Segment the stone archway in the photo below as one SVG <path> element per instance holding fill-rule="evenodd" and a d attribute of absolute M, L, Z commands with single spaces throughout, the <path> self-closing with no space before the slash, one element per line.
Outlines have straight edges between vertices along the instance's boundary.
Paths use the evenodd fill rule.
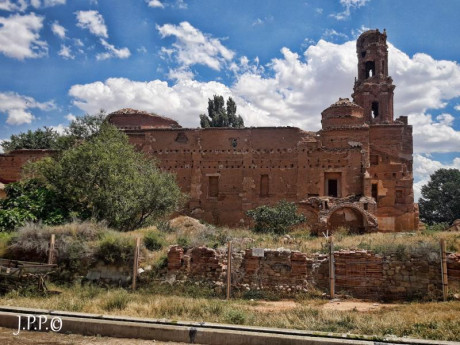
<path fill-rule="evenodd" d="M 365 233 L 368 227 L 366 215 L 358 207 L 348 206 L 343 206 L 335 209 L 330 212 L 327 222 L 327 226 L 333 233 L 338 227 L 343 227 L 348 229 L 350 233 L 356 234 L 360 234 Z"/>

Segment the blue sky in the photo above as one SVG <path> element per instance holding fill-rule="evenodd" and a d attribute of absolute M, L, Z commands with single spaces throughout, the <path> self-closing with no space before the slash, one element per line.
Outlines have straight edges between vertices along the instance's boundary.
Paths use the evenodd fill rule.
<path fill-rule="evenodd" d="M 350 97 L 356 70 L 355 40 L 362 31 L 371 28 L 386 29 L 388 34 L 390 71 L 395 83 L 395 116 L 408 115 L 414 127 L 414 170 L 416 195 L 431 173 L 441 167 L 460 167 L 460 41 L 459 0 L 309 0 L 305 1 L 133 0 L 0 0 L 0 139 L 6 139 L 12 134 L 46 125 L 62 130 L 74 116 L 127 107 L 150 111 L 176 119 L 184 126 L 198 127 L 198 115 L 206 110 L 207 99 L 215 93 L 233 97 L 247 125 L 259 126 L 290 125 L 309 130 L 319 130 L 321 111 L 340 97 Z"/>

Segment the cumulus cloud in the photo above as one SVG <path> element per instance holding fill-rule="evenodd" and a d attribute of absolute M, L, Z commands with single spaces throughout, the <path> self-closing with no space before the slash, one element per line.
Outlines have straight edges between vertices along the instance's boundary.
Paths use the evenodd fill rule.
<path fill-rule="evenodd" d="M 200 82 L 193 79 L 193 75 L 186 64 L 170 70 L 169 78 L 176 81 L 170 86 L 165 81 L 156 80 L 146 83 L 114 78 L 101 82 L 71 87 L 70 95 L 75 98 L 75 104 L 87 112 L 94 112 L 101 108 L 112 110 L 125 107 L 144 109 L 175 118 L 185 126 L 198 126 L 198 114 L 205 111 L 207 98 L 215 94 L 231 96 L 237 101 L 239 112 L 243 115 L 246 124 L 267 126 L 286 125 L 296 126 L 306 130 L 319 130 L 321 125 L 321 112 L 340 97 L 350 97 L 357 68 L 357 60 L 354 41 L 337 44 L 321 40 L 307 48 L 302 55 L 282 47 L 282 55 L 264 66 L 259 66 L 257 62 L 244 57 L 232 60 L 227 67 L 235 73 L 236 81 L 229 87 L 217 82 Z M 415 152 L 460 152 L 460 132 L 454 129 L 454 117 L 447 113 L 434 117 L 426 112 L 430 108 L 442 108 L 451 98 L 460 97 L 460 66 L 450 61 L 439 61 L 416 54 L 411 58 L 389 43 L 389 68 L 397 87 L 395 91 L 395 117 L 409 114 L 409 123 L 413 125 Z M 177 51 L 165 49 L 164 56 L 173 56 Z M 180 27 L 173 28 L 180 31 Z"/>
<path fill-rule="evenodd" d="M 74 59 L 75 57 L 76 56 L 72 54 L 71 49 L 70 47 L 63 44 L 62 43 L 61 48 L 57 54 L 65 59 Z"/>
<path fill-rule="evenodd" d="M 70 122 L 71 122 L 77 119 L 77 117 L 71 113 L 68 114 L 64 117 Z"/>
<path fill-rule="evenodd" d="M 98 11 L 94 10 L 87 11 L 76 11 L 77 22 L 77 26 L 84 29 L 88 29 L 91 33 L 99 37 L 108 38 L 108 34 L 104 19 Z"/>
<path fill-rule="evenodd" d="M 9 0 L 0 0 L 0 10 L 9 11 L 13 12 L 14 11 L 24 11 L 28 6 L 28 4 L 26 0 L 19 0 L 15 1 Z"/>
<path fill-rule="evenodd" d="M 122 59 L 128 58 L 131 54 L 129 49 L 125 47 L 125 48 L 118 49 L 114 47 L 114 45 L 109 44 L 106 40 L 102 39 L 101 38 L 101 43 L 106 50 L 106 52 L 101 53 L 97 54 L 96 59 L 99 60 L 105 60 L 110 58 L 115 57 Z"/>
<path fill-rule="evenodd" d="M 44 103 L 37 102 L 34 98 L 26 96 L 21 95 L 17 93 L 11 92 L 0 92 L 0 113 L 4 113 L 7 114 L 7 123 L 13 125 L 18 125 L 26 123 L 31 123 L 34 117 L 30 110 L 34 108 L 47 111 L 50 110 L 55 109 L 55 105 L 53 101 L 44 102 Z"/>
<path fill-rule="evenodd" d="M 330 13 L 330 17 L 332 17 L 338 20 L 344 20 L 346 19 L 350 16 L 352 7 L 353 8 L 358 8 L 367 5 L 365 4 L 371 0 L 340 0 L 340 4 L 344 7 L 344 11 L 339 13 L 331 14 Z"/>
<path fill-rule="evenodd" d="M 129 107 L 145 110 L 171 117 L 178 121 L 182 126 L 195 127 L 199 126 L 199 115 L 207 110 L 207 98 L 212 98 L 214 94 L 222 95 L 226 98 L 234 96 L 238 107 L 238 111 L 244 118 L 245 122 L 249 125 L 259 126 L 269 123 L 280 125 L 276 119 L 272 121 L 267 118 L 267 113 L 253 106 L 237 96 L 233 95 L 231 89 L 222 83 L 216 82 L 200 82 L 189 79 L 180 80 L 170 87 L 166 81 L 155 80 L 148 82 L 140 82 L 122 78 L 110 78 L 103 82 L 98 82 L 82 85 L 73 85 L 68 94 L 75 99 L 73 104 L 88 113 L 95 113 L 102 108 L 109 112 L 122 108 Z"/>
<path fill-rule="evenodd" d="M 432 174 L 439 169 L 443 168 L 447 169 L 451 168 L 460 169 L 460 158 L 454 158 L 451 164 L 444 164 L 438 161 L 434 160 L 427 156 L 419 154 L 414 154 L 413 171 L 415 177 L 416 175 L 416 180 L 414 183 L 414 200 L 417 202 L 421 196 L 421 190 L 422 186 L 428 183 Z"/>
<path fill-rule="evenodd" d="M 52 24 L 51 28 L 53 33 L 60 38 L 63 39 L 66 37 L 66 29 L 62 26 L 56 21 Z"/>
<path fill-rule="evenodd" d="M 16 12 L 17 11 L 22 12 L 27 9 L 29 5 L 29 1 L 25 0 L 0 0 L 0 10 L 8 11 L 12 11 Z M 31 6 L 37 9 L 47 7 L 52 7 L 58 5 L 62 5 L 66 3 L 66 0 L 44 0 L 43 2 L 40 0 L 30 0 L 30 6 Z"/>
<path fill-rule="evenodd" d="M 158 8 L 163 8 L 165 7 L 163 3 L 159 0 L 146 0 L 147 3 L 149 7 Z"/>
<path fill-rule="evenodd" d="M 219 39 L 213 38 L 197 29 L 187 22 L 183 22 L 178 25 L 166 24 L 157 28 L 162 38 L 172 36 L 176 38 L 176 42 L 172 45 L 178 62 L 182 65 L 187 66 L 197 64 L 205 65 L 215 70 L 220 70 L 224 66 L 226 62 L 232 60 L 235 54 L 233 51 L 227 48 L 221 43 Z"/>
<path fill-rule="evenodd" d="M 25 15 L 20 15 L 18 14 L 7 17 L 0 17 L 0 53 L 12 58 L 22 60 L 26 58 L 38 58 L 47 55 L 48 51 L 48 47 L 46 42 L 41 40 L 39 33 L 43 26 L 43 17 L 42 17 L 32 13 Z"/>

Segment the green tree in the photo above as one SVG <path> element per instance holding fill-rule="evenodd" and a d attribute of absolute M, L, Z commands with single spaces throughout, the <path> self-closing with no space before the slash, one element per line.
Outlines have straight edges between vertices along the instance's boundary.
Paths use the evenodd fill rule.
<path fill-rule="evenodd" d="M 228 98 L 226 108 L 223 96 L 214 95 L 213 99 L 208 99 L 208 115 L 202 114 L 200 116 L 200 124 L 202 128 L 217 127 L 223 127 L 244 128 L 244 122 L 241 116 L 236 114 L 237 112 L 237 108 L 236 104 L 231 97 Z"/>
<path fill-rule="evenodd" d="M 5 189 L 7 196 L 5 199 L 0 201 L 0 231 L 11 231 L 23 225 L 27 222 L 34 222 L 39 220 L 45 224 L 52 225 L 60 224 L 67 220 L 69 216 L 68 209 L 59 200 L 56 194 L 41 181 L 37 179 L 28 179 L 10 184 L 8 184 Z"/>
<path fill-rule="evenodd" d="M 43 177 L 50 187 L 65 204 L 82 219 L 92 218 L 98 221 L 106 220 L 109 226 L 123 230 L 129 230 L 142 226 L 167 213 L 175 210 L 178 206 L 182 195 L 176 183 L 173 175 L 161 172 L 152 161 L 146 158 L 142 153 L 136 152 L 130 143 L 127 136 L 108 123 L 103 123 L 98 133 L 80 144 L 63 151 L 59 157 L 55 158 L 48 157 L 35 163 L 34 167 Z"/>
<path fill-rule="evenodd" d="M 421 191 L 422 197 L 419 199 L 420 215 L 421 220 L 427 224 L 442 223 L 442 222 L 450 224 L 455 220 L 460 218 L 460 170 L 456 169 L 440 169 L 430 176 L 430 181 L 422 187 Z"/>
<path fill-rule="evenodd" d="M 68 128 L 66 128 L 64 134 L 60 134 L 55 130 L 51 128 L 45 127 L 42 129 L 40 128 L 34 131 L 30 130 L 26 132 L 11 136 L 9 140 L 5 140 L 1 144 L 5 152 L 8 152 L 19 149 L 45 149 L 62 150 L 70 147 L 81 141 L 89 138 L 97 133 L 105 119 L 106 115 L 105 110 L 100 110 L 99 114 L 91 115 L 87 114 L 81 117 L 78 117 L 70 123 Z"/>
<path fill-rule="evenodd" d="M 285 200 L 282 200 L 274 206 L 270 206 L 264 205 L 256 208 L 256 209 L 247 211 L 247 215 L 253 218 L 255 224 L 253 229 L 257 232 L 284 234 L 294 226 L 306 221 L 304 214 L 297 214 L 297 207 L 294 202 L 289 202 Z"/>
<path fill-rule="evenodd" d="M 43 129 L 39 128 L 34 131 L 30 130 L 26 132 L 15 135 L 11 135 L 10 139 L 3 141 L 1 145 L 4 151 L 8 152 L 19 149 L 58 149 L 58 139 L 60 136 L 58 132 L 51 128 L 45 127 Z"/>

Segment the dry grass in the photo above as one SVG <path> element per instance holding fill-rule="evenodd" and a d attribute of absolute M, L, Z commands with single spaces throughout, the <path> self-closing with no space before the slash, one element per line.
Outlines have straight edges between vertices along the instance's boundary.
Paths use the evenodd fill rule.
<path fill-rule="evenodd" d="M 414 303 L 402 304 L 395 307 L 363 312 L 355 310 L 347 311 L 327 310 L 322 307 L 327 300 L 311 299 L 298 300 L 294 308 L 277 310 L 261 308 L 253 308 L 261 302 L 238 299 L 227 301 L 216 298 L 186 297 L 182 291 L 180 295 L 174 295 L 175 291 L 170 286 L 164 288 L 165 292 L 147 290 L 132 293 L 119 289 L 106 290 L 95 286 L 83 287 L 75 286 L 70 288 L 60 288 L 63 294 L 44 297 L 32 296 L 22 297 L 12 292 L 0 299 L 0 304 L 38 308 L 51 308 L 55 310 L 65 310 L 101 314 L 109 314 L 173 320 L 189 320 L 199 322 L 214 322 L 301 329 L 316 331 L 360 334 L 382 336 L 390 335 L 445 340 L 457 340 L 460 333 L 460 302 L 456 301 L 441 303 Z M 200 292 L 197 287 L 191 286 L 188 295 L 199 296 Z"/>

